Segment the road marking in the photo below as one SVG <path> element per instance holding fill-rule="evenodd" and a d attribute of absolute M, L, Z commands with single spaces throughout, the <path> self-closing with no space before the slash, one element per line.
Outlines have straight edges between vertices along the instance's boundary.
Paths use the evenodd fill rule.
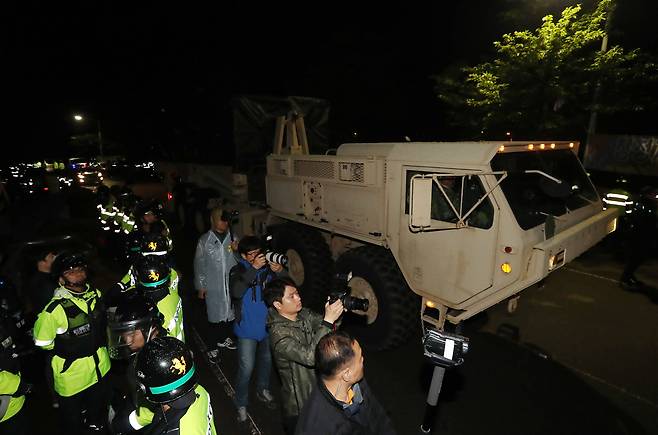
<path fill-rule="evenodd" d="M 199 349 L 204 359 L 212 369 L 213 373 L 220 383 L 229 399 L 233 400 L 235 394 L 235 390 L 224 374 L 219 364 L 214 363 L 209 360 L 207 354 L 207 348 L 204 341 L 201 338 L 198 332 L 194 326 L 191 325 L 192 337 L 196 345 Z M 249 422 L 250 435 L 263 435 L 263 432 L 258 427 L 249 413 L 246 414 Z"/>
<path fill-rule="evenodd" d="M 617 283 L 620 282 L 616 279 L 614 279 L 604 276 L 600 275 L 582 271 L 580 270 L 568 267 L 566 267 L 562 269 L 564 269 L 568 271 L 600 279 L 611 282 Z"/>
<path fill-rule="evenodd" d="M 611 383 L 588 372 L 584 371 L 560 361 L 560 364 L 577 373 L 584 377 L 585 377 L 604 385 L 645 404 L 657 410 L 658 410 L 658 404 L 651 401 L 651 400 L 638 395 L 624 388 Z"/>
<path fill-rule="evenodd" d="M 594 303 L 596 300 L 593 298 L 587 296 L 576 294 L 569 294 L 568 296 L 567 294 L 567 299 L 573 300 L 578 302 L 587 303 Z"/>

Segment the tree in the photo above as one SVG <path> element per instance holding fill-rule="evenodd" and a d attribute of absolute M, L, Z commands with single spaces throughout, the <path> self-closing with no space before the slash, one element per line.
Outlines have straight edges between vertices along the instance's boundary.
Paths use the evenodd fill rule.
<path fill-rule="evenodd" d="M 434 76 L 436 95 L 448 108 L 450 120 L 470 133 L 483 132 L 490 135 L 512 130 L 516 137 L 523 136 L 534 137 L 570 134 L 582 134 L 586 128 L 596 85 L 602 84 L 596 108 L 601 114 L 632 110 L 644 110 L 652 104 L 645 86 L 655 85 L 658 77 L 656 64 L 638 50 L 627 50 L 615 44 L 606 51 L 600 51 L 601 41 L 606 32 L 606 24 L 613 6 L 612 0 L 600 0 L 592 13 L 582 13 L 580 5 L 565 8 L 557 20 L 551 15 L 544 16 L 538 29 L 517 31 L 503 35 L 501 40 L 494 42 L 495 56 L 493 60 L 474 66 L 459 68 L 457 72 Z"/>

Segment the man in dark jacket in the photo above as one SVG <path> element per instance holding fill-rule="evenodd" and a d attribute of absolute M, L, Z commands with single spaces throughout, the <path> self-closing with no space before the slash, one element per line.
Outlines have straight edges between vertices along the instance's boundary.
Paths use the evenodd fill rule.
<path fill-rule="evenodd" d="M 295 434 L 300 435 L 395 435 L 396 433 L 389 418 L 363 378 L 364 371 L 362 351 L 359 343 L 344 332 L 335 332 L 326 335 L 320 339 L 316 348 L 315 357 L 316 368 L 320 377 L 315 388 L 306 403 L 300 415 Z"/>
<path fill-rule="evenodd" d="M 257 390 L 257 399 L 264 403 L 270 410 L 275 408 L 273 397 L 269 389 L 269 380 L 271 369 L 271 357 L 268 334 L 266 328 L 267 308 L 263 300 L 263 286 L 283 272 L 283 267 L 279 264 L 269 262 L 265 259 L 260 239 L 253 236 L 246 236 L 239 243 L 238 248 L 241 258 L 238 264 L 231 269 L 229 276 L 229 286 L 231 295 L 234 301 L 235 313 L 234 332 L 237 338 L 238 367 L 235 398 L 238 414 L 238 423 L 244 423 L 247 419 L 248 391 L 252 372 L 256 366 L 257 376 L 256 384 Z"/>
<path fill-rule="evenodd" d="M 340 298 L 332 304 L 326 303 L 324 316 L 302 307 L 302 301 L 295 284 L 289 277 L 275 279 L 265 286 L 264 299 L 269 309 L 267 326 L 270 334 L 270 344 L 274 356 L 274 360 L 282 382 L 281 390 L 285 420 L 284 424 L 287 434 L 294 434 L 297 419 L 305 402 L 310 395 L 316 381 L 314 369 L 315 363 L 314 351 L 317 344 L 322 337 L 333 330 L 335 323 L 343 313 L 344 308 Z"/>

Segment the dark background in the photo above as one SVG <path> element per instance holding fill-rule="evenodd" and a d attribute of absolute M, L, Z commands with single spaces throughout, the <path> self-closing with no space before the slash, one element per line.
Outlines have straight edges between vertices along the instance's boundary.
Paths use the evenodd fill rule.
<path fill-rule="evenodd" d="M 366 141 L 431 140 L 462 139 L 442 121 L 442 105 L 434 98 L 432 76 L 451 66 L 472 64 L 488 59 L 492 52 L 492 42 L 508 31 L 539 26 L 542 15 L 559 12 L 574 1 L 559 0 L 474 0 L 386 7 L 382 2 L 362 5 L 343 3 L 278 3 L 270 6 L 247 2 L 211 8 L 187 2 L 177 4 L 92 2 L 62 5 L 49 2 L 5 6 L 3 63 L 5 74 L 3 153 L 10 159 L 61 156 L 72 152 L 67 146 L 72 135 L 96 134 L 96 120 L 101 119 L 104 142 L 121 145 L 128 154 L 156 156 L 161 147 L 195 147 L 215 161 L 231 161 L 232 149 L 231 98 L 242 94 L 283 96 L 294 95 L 324 98 L 331 103 L 331 141 L 335 144 L 350 140 Z M 625 0 L 619 4 L 613 18 L 610 43 L 658 52 L 657 11 L 652 0 Z M 599 132 L 652 134 L 658 129 L 654 113 L 643 116 L 600 121 Z M 72 114 L 81 113 L 88 117 L 84 123 L 73 123 Z M 584 0 L 584 8 L 590 8 L 594 0 Z"/>

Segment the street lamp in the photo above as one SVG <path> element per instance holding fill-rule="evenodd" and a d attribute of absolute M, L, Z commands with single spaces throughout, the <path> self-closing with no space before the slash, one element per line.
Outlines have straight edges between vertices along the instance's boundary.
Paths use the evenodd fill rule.
<path fill-rule="evenodd" d="M 103 157 L 103 146 L 101 128 L 101 124 L 100 119 L 97 119 L 97 135 L 99 147 L 99 151 L 100 157 Z M 80 114 L 75 114 L 74 113 L 73 118 L 76 122 L 82 122 L 86 119 Z"/>

